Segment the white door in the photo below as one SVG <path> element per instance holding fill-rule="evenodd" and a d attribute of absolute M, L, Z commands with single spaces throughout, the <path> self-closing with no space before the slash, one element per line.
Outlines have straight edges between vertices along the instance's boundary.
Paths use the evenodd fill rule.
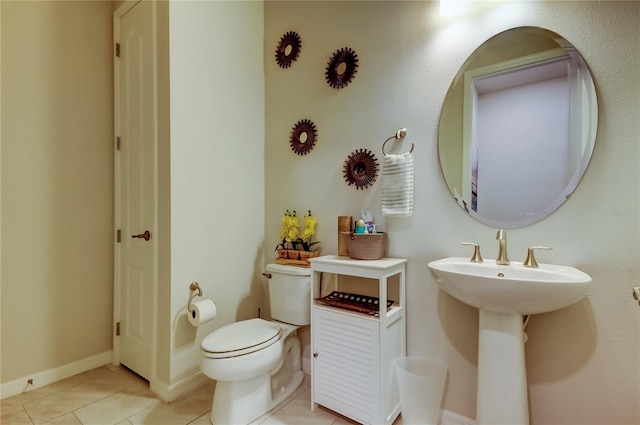
<path fill-rule="evenodd" d="M 142 1 L 131 7 L 125 4 L 115 13 L 114 32 L 116 41 L 115 76 L 115 134 L 119 139 L 115 162 L 115 221 L 120 237 L 115 250 L 115 277 L 114 314 L 116 322 L 116 333 L 114 345 L 115 360 L 149 380 L 152 371 L 155 309 L 154 305 L 156 282 L 155 262 L 157 246 L 155 235 L 157 206 L 155 185 L 156 177 L 156 117 L 154 99 L 155 86 L 154 67 L 153 10 L 152 2 Z"/>

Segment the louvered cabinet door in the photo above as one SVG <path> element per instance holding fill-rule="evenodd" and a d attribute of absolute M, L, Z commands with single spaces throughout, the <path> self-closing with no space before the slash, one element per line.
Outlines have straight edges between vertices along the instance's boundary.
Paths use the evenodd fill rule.
<path fill-rule="evenodd" d="M 314 319 L 313 342 L 313 389 L 316 402 L 341 414 L 362 423 L 376 423 L 377 413 L 380 408 L 380 372 L 379 321 L 375 319 L 316 306 L 313 310 Z"/>

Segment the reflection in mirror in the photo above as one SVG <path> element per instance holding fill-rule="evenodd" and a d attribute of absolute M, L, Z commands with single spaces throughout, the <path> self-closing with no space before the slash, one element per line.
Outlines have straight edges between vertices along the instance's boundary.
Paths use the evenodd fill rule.
<path fill-rule="evenodd" d="M 559 207 L 576 188 L 588 165 L 595 142 L 597 123 L 597 102 L 595 88 L 586 63 L 578 51 L 566 40 L 554 32 L 536 27 L 520 27 L 503 32 L 491 38 L 474 51 L 461 68 L 451 84 L 443 105 L 439 124 L 438 149 L 443 175 L 454 198 L 470 215 L 482 222 L 497 227 L 520 227 L 539 221 Z"/>
<path fill-rule="evenodd" d="M 293 46 L 291 44 L 287 44 L 284 50 L 284 55 L 287 57 L 289 57 L 291 54 L 293 50 Z"/>
<path fill-rule="evenodd" d="M 361 161 L 357 161 L 353 166 L 353 174 L 358 177 L 365 175 L 366 171 L 366 165 Z"/>
<path fill-rule="evenodd" d="M 304 132 L 300 133 L 298 138 L 298 142 L 303 144 L 308 140 L 308 136 L 307 132 Z"/>

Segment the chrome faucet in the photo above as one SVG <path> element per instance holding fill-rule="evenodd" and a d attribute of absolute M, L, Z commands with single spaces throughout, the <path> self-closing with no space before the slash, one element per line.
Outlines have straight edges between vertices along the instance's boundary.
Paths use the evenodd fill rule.
<path fill-rule="evenodd" d="M 496 265 L 509 265 L 510 263 L 507 254 L 507 237 L 505 229 L 500 229 L 497 233 L 496 238 L 499 242 L 499 251 L 498 256 L 496 260 Z"/>

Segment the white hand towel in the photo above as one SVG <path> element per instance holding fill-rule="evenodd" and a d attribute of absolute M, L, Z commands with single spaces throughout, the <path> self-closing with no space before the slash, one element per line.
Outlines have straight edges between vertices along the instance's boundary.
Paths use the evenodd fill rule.
<path fill-rule="evenodd" d="M 382 186 L 381 208 L 384 216 L 412 216 L 413 208 L 413 184 L 414 178 L 412 153 L 408 152 L 400 155 L 386 154 L 383 157 Z"/>

